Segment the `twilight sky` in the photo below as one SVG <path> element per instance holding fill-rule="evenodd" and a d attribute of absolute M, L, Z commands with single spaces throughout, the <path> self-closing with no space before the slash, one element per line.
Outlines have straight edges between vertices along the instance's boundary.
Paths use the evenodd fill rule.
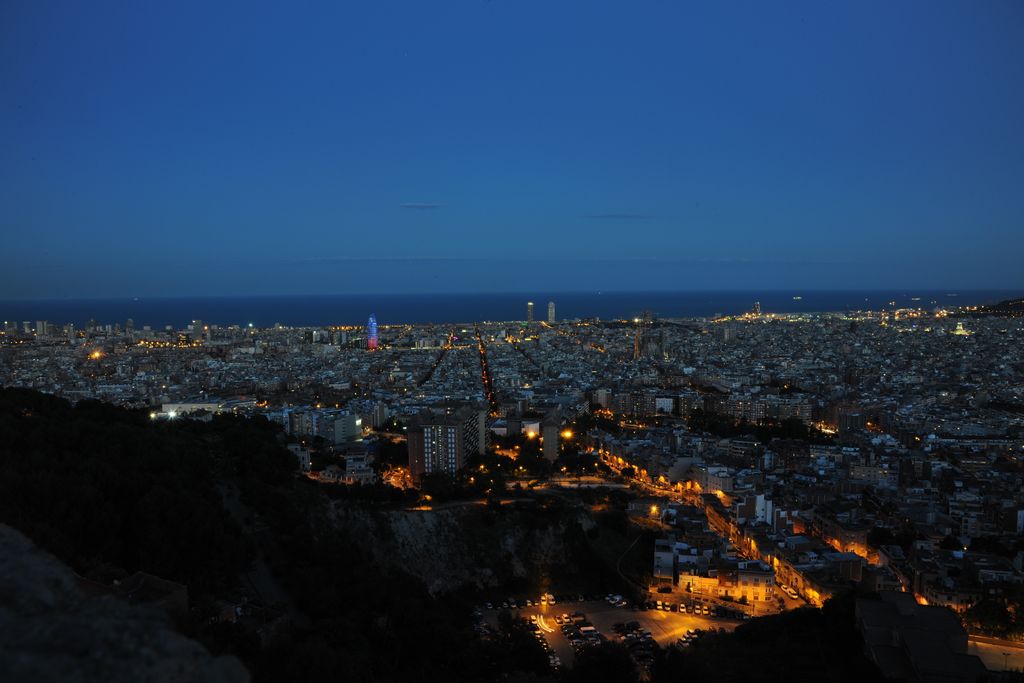
<path fill-rule="evenodd" d="M 846 288 L 1024 288 L 1024 3 L 1014 0 L 955 1 L 751 2 L 458 0 L 303 3 L 7 1 L 0 13 L 0 298 L 456 291 Z"/>

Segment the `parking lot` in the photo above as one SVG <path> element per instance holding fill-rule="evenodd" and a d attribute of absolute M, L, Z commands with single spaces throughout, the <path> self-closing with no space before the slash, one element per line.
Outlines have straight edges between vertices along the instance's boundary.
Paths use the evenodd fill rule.
<path fill-rule="evenodd" d="M 509 611 L 526 619 L 536 615 L 536 622 L 551 648 L 564 664 L 571 665 L 575 652 L 556 619 L 564 615 L 583 614 L 585 619 L 607 640 L 614 641 L 618 638 L 613 628 L 615 624 L 638 622 L 641 630 L 649 631 L 654 641 L 663 648 L 672 645 L 685 636 L 688 630 L 733 630 L 740 621 L 707 616 L 632 607 L 616 607 L 601 599 L 587 599 L 581 602 L 578 598 L 558 601 L 553 605 L 534 603 L 526 607 L 525 601 L 516 600 L 517 608 L 509 607 Z M 484 619 L 492 625 L 496 625 L 496 615 L 502 608 L 500 604 L 491 603 L 493 609 L 483 609 Z"/>

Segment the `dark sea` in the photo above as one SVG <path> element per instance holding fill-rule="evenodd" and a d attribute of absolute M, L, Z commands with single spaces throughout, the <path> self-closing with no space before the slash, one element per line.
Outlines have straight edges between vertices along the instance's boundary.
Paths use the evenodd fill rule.
<path fill-rule="evenodd" d="M 105 324 L 122 323 L 131 317 L 136 327 L 172 325 L 179 329 L 195 320 L 221 325 L 237 324 L 264 327 L 279 323 L 290 326 L 348 325 L 363 324 L 372 313 L 381 325 L 401 323 L 455 323 L 526 320 L 528 300 L 535 303 L 535 320 L 545 320 L 548 301 L 555 301 L 557 319 L 593 318 L 608 319 L 634 318 L 649 310 L 659 317 L 700 317 L 747 312 L 759 301 L 763 312 L 777 313 L 870 310 L 895 307 L 918 307 L 926 309 L 990 303 L 1022 296 L 1020 290 L 984 290 L 944 291 L 912 290 L 866 291 L 811 291 L 565 292 L 469 294 L 343 295 L 106 299 L 14 300 L 0 301 L 0 321 L 47 321 L 51 323 L 83 325 L 92 320 Z"/>

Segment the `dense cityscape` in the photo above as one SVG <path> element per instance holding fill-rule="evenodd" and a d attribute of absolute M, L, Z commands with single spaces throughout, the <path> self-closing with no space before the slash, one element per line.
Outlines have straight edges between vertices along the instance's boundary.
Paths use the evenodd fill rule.
<path fill-rule="evenodd" d="M 366 511 L 387 510 L 392 535 L 427 533 L 432 537 L 382 541 L 385 555 L 437 595 L 469 590 L 478 639 L 506 637 L 516 617 L 546 655 L 535 675 L 552 675 L 607 643 L 625 643 L 626 671 L 647 679 L 671 668 L 660 652 L 698 647 L 702 637 L 755 620 L 857 594 L 854 621 L 876 676 L 893 679 L 970 681 L 1024 664 L 1022 607 L 1024 507 L 1024 325 L 1017 301 L 982 307 L 774 314 L 754 302 L 746 314 L 713 318 L 660 318 L 651 313 L 625 320 L 559 320 L 554 300 L 541 307 L 525 301 L 523 321 L 433 325 L 390 324 L 370 315 L 366 325 L 312 328 L 217 325 L 195 320 L 184 326 L 136 327 L 131 320 L 57 326 L 46 321 L 6 323 L 0 341 L 0 385 L 49 393 L 75 403 L 101 400 L 141 414 L 154 426 L 213 421 L 228 416 L 272 424 L 297 474 L 332 498 L 330 516 L 347 525 Z M 595 551 L 605 567 L 586 578 L 559 575 L 547 561 L 531 567 L 522 557 L 505 576 L 491 569 L 423 559 L 459 551 L 437 548 L 464 523 L 444 516 L 457 509 L 545 509 L 558 500 L 552 519 L 582 515 L 584 528 L 620 527 L 622 542 Z M 267 622 L 295 620 L 285 590 L 250 566 L 246 586 L 215 598 L 233 606 L 216 617 L 242 632 L 265 632 Z M 150 576 L 151 592 L 164 598 L 172 577 Z"/>
<path fill-rule="evenodd" d="M 0 683 L 1024 683 L 1024 3 L 1019 0 L 860 2 L 668 2 L 479 0 L 274 3 L 5 0 L 0 10 Z"/>

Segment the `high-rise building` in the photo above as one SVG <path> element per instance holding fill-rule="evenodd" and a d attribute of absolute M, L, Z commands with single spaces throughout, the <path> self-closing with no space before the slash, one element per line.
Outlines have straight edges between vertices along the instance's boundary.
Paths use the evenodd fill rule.
<path fill-rule="evenodd" d="M 282 412 L 282 420 L 287 433 L 299 437 L 311 437 L 318 436 L 324 438 L 328 443 L 336 445 L 362 440 L 362 419 L 357 415 L 344 411 L 329 409 L 303 409 L 293 410 L 286 407 Z"/>
<path fill-rule="evenodd" d="M 325 417 L 320 423 L 319 435 L 326 439 L 328 443 L 339 444 L 360 440 L 362 436 L 362 420 L 359 416 L 351 414 L 332 414 Z"/>
<path fill-rule="evenodd" d="M 39 320 L 36 324 L 36 335 L 40 337 L 48 336 L 49 332 L 48 327 L 48 322 L 44 320 Z"/>
<path fill-rule="evenodd" d="M 555 303 L 549 300 L 548 304 L 547 319 L 548 323 L 554 324 L 556 321 Z"/>
<path fill-rule="evenodd" d="M 527 303 L 527 322 L 532 323 L 534 319 L 534 303 L 531 301 Z"/>
<path fill-rule="evenodd" d="M 201 320 L 193 320 L 191 328 L 192 334 L 192 341 L 199 341 L 203 339 L 203 334 L 204 328 L 203 324 Z"/>
<path fill-rule="evenodd" d="M 487 432 L 486 422 L 487 412 L 486 408 L 470 405 L 465 405 L 459 409 L 446 415 L 425 414 L 419 417 L 409 429 L 407 435 L 410 472 L 417 480 L 428 474 L 444 473 L 453 476 L 462 468 L 468 455 L 485 453 Z"/>
<path fill-rule="evenodd" d="M 378 345 L 378 335 L 377 322 L 374 314 L 370 314 L 367 326 L 367 346 L 368 350 L 373 351 L 377 349 Z"/>
<path fill-rule="evenodd" d="M 371 426 L 376 429 L 377 429 L 385 425 L 389 417 L 388 405 L 382 401 L 375 404 L 371 416 Z"/>
<path fill-rule="evenodd" d="M 542 452 L 543 456 L 549 461 L 553 461 L 557 459 L 559 453 L 560 435 L 560 431 L 559 422 L 555 419 L 548 419 L 544 421 L 541 426 Z"/>

